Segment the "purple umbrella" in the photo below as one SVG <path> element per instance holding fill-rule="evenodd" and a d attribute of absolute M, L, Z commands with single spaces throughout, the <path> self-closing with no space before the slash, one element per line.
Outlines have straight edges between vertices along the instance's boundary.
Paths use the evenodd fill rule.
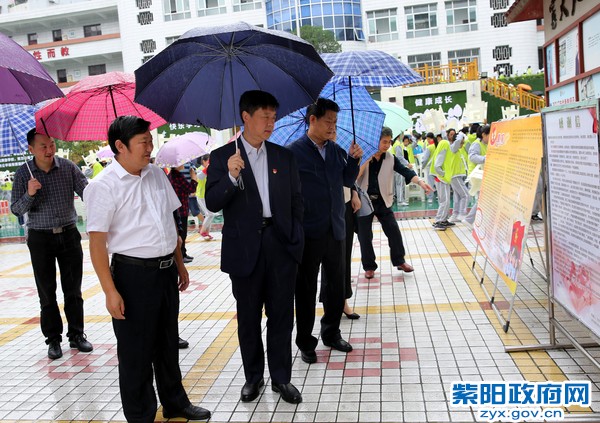
<path fill-rule="evenodd" d="M 10 38 L 0 33 L 0 86 L 2 87 L 0 91 L 0 103 L 11 104 L 35 104 L 48 99 L 65 96 L 55 82 L 40 63 L 28 52 Z"/>
<path fill-rule="evenodd" d="M 177 167 L 189 162 L 210 152 L 215 140 L 207 134 L 203 132 L 189 132 L 174 138 L 163 145 L 159 150 L 156 156 L 155 164 L 161 167 Z"/>

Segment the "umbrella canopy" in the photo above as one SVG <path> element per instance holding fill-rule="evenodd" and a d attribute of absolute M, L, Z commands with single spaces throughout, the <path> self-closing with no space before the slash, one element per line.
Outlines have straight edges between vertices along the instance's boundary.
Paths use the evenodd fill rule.
<path fill-rule="evenodd" d="M 411 69 L 411 68 L 392 56 L 384 52 L 376 50 L 363 50 L 361 51 L 350 51 L 339 53 L 326 53 L 321 55 L 323 59 L 335 75 L 330 82 L 334 83 L 360 85 L 363 86 L 386 86 L 390 87 L 410 84 L 423 81 L 422 77 Z"/>
<path fill-rule="evenodd" d="M 264 90 L 275 96 L 280 104 L 278 115 L 283 116 L 315 101 L 320 91 L 333 74 L 311 44 L 294 35 L 281 31 L 269 30 L 240 22 L 235 24 L 198 28 L 187 31 L 176 41 L 135 71 L 137 84 L 136 101 L 149 107 L 170 122 L 198 124 L 217 129 L 225 129 L 242 124 L 238 104 L 241 94 L 249 90 Z"/>
<path fill-rule="evenodd" d="M 34 104 L 51 98 L 62 97 L 63 93 L 52 78 L 43 67 L 32 55 L 11 39 L 0 32 L 0 85 L 2 88 L 0 91 L 0 103 L 23 104 Z"/>
<path fill-rule="evenodd" d="M 140 117 L 151 122 L 150 130 L 166 123 L 162 118 L 147 108 L 134 102 L 135 80 L 134 75 L 118 72 L 111 72 L 102 75 L 92 76 L 85 78 L 73 86 L 65 98 L 59 99 L 39 110 L 36 114 L 36 127 L 38 131 L 65 141 L 98 140 L 107 140 L 108 128 L 117 116 L 132 115 Z"/>
<path fill-rule="evenodd" d="M 347 151 L 354 139 L 360 144 L 364 152 L 363 159 L 368 159 L 378 150 L 381 131 L 384 124 L 385 115 L 370 96 L 365 88 L 357 86 L 350 89 L 348 85 L 330 84 L 325 86 L 320 96 L 335 101 L 340 108 L 337 118 L 337 143 Z M 279 120 L 276 124 L 273 132 L 269 140 L 280 145 L 286 145 L 301 137 L 308 129 L 305 118 L 307 108 L 303 108 Z M 356 131 L 356 137 L 353 136 L 351 104 L 350 103 L 350 91 L 352 91 L 354 115 Z"/>
<path fill-rule="evenodd" d="M 377 105 L 385 114 L 385 120 L 384 125 L 392 129 L 393 133 L 396 135 L 401 133 L 413 126 L 412 120 L 407 110 L 395 104 L 387 102 L 374 101 Z"/>
<path fill-rule="evenodd" d="M 189 162 L 210 152 L 215 140 L 207 134 L 203 132 L 190 132 L 176 137 L 164 144 L 157 153 L 155 162 L 158 166 L 165 167 L 177 167 Z"/>
<path fill-rule="evenodd" d="M 532 89 L 533 88 L 529 85 L 524 83 L 521 83 L 517 85 L 517 88 L 519 88 L 525 91 L 531 91 Z"/>
<path fill-rule="evenodd" d="M 20 154 L 27 151 L 28 145 L 26 136 L 29 131 L 35 127 L 35 119 L 34 115 L 39 106 L 32 105 L 11 104 L 0 104 L 0 156 L 4 156 L 14 154 Z"/>
<path fill-rule="evenodd" d="M 105 146 L 101 148 L 96 152 L 96 157 L 99 159 L 107 159 L 112 158 L 116 155 L 112 152 L 110 146 Z"/>

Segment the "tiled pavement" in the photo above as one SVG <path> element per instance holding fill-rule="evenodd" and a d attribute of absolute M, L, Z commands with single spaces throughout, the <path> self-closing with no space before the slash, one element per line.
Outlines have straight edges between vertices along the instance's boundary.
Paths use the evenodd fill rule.
<path fill-rule="evenodd" d="M 505 353 L 504 346 L 548 342 L 545 285 L 525 260 L 510 330 L 505 333 L 486 300 L 480 285 L 470 270 L 475 247 L 468 229 L 463 224 L 443 233 L 432 231 L 430 220 L 399 220 L 407 249 L 407 259 L 417 270 L 411 274 L 404 274 L 391 267 L 386 239 L 376 222 L 374 243 L 380 266 L 374 280 L 365 280 L 361 269 L 357 241 L 353 255 L 354 295 L 351 302 L 362 318 L 354 321 L 342 318 L 342 334 L 354 345 L 354 351 L 347 355 L 318 345 L 318 364 L 308 365 L 302 362 L 294 345 L 293 382 L 302 391 L 304 402 L 296 406 L 285 403 L 267 387 L 256 402 L 240 403 L 239 394 L 244 380 L 236 333 L 235 307 L 228 278 L 219 271 L 220 236 L 207 243 L 194 233 L 188 238 L 190 254 L 196 257 L 189 267 L 192 283 L 190 289 L 181 295 L 180 333 L 191 344 L 180 356 L 185 385 L 192 401 L 213 410 L 213 422 L 475 422 L 477 411 L 452 407 L 450 383 L 460 381 L 529 381 L 592 380 L 592 408 L 569 408 L 568 413 L 591 417 L 591 411 L 600 411 L 598 391 L 600 372 L 576 350 L 565 350 Z M 75 352 L 63 341 L 64 357 L 55 361 L 46 359 L 46 347 L 39 329 L 39 307 L 26 245 L 17 243 L 0 245 L 0 423 L 11 421 L 124 421 L 119 397 L 115 341 L 110 320 L 104 306 L 104 297 L 94 274 L 85 242 L 84 289 L 87 334 L 96 349 L 90 354 Z M 496 297 L 497 304 L 506 314 L 505 288 Z M 531 239 L 529 243 L 537 267 L 541 266 L 535 245 Z M 571 324 L 573 334 L 583 339 L 587 332 Z M 600 356 L 598 349 L 591 349 L 593 356 Z M 155 419 L 163 420 L 160 409 Z"/>

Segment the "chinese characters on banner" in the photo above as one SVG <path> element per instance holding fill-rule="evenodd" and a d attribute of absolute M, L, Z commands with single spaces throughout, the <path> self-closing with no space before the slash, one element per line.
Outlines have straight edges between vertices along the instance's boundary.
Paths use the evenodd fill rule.
<path fill-rule="evenodd" d="M 544 113 L 544 123 L 546 130 L 546 147 L 548 167 L 548 214 L 551 218 L 548 231 L 552 233 L 551 244 L 553 297 L 565 308 L 597 335 L 600 334 L 600 239 L 597 235 L 597 229 L 600 218 L 600 177 L 598 125 L 597 109 L 595 105 L 591 107 L 565 109 Z"/>
<path fill-rule="evenodd" d="M 457 104 L 464 108 L 467 100 L 466 95 L 466 91 L 454 91 L 452 92 L 438 93 L 413 96 L 405 96 L 403 102 L 403 107 L 411 114 L 424 112 L 428 109 L 438 109 L 440 106 L 446 112 Z"/>
<path fill-rule="evenodd" d="M 516 290 L 516 283 L 522 259 L 541 166 L 542 150 L 542 138 L 541 117 L 537 115 L 507 121 L 492 123 L 482 184 L 473 231 L 473 236 L 488 258 L 492 265 L 514 294 Z"/>
<path fill-rule="evenodd" d="M 57 56 L 56 48 L 49 48 L 47 49 L 46 50 L 46 58 L 49 59 L 56 58 Z M 69 47 L 64 46 L 59 49 L 61 57 L 65 57 L 70 56 Z M 32 53 L 33 57 L 38 60 L 42 60 L 44 58 L 42 54 L 41 50 L 34 50 Z"/>

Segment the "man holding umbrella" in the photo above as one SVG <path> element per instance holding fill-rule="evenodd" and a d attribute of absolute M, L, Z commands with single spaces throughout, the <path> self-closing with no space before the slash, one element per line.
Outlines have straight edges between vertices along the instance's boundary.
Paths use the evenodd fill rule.
<path fill-rule="evenodd" d="M 81 245 L 81 236 L 76 226 L 77 216 L 74 205 L 74 191 L 81 197 L 88 181 L 80 170 L 73 162 L 55 156 L 56 146 L 53 139 L 33 129 L 27 133 L 28 148 L 35 158 L 20 167 L 16 172 L 11 197 L 11 211 L 18 216 L 28 215 L 28 234 L 27 243 L 29 250 L 41 307 L 40 320 L 41 328 L 48 345 L 48 357 L 53 360 L 62 357 L 61 345 L 63 325 L 56 297 L 56 261 L 59 265 L 65 305 L 64 309 L 68 324 L 67 334 L 71 348 L 76 348 L 83 352 L 91 352 L 94 348 L 84 335 L 84 321 L 83 300 L 81 290 L 83 266 L 83 253 Z"/>
<path fill-rule="evenodd" d="M 284 401 L 295 404 L 302 402 L 301 393 L 290 383 L 292 363 L 291 342 L 294 312 L 294 293 L 297 268 L 303 252 L 303 234 L 302 225 L 303 209 L 297 165 L 290 151 L 267 141 L 273 131 L 278 103 L 274 96 L 264 91 L 253 90 L 242 93 L 239 102 L 239 108 L 245 129 L 238 139 L 212 152 L 207 174 L 205 199 L 208 209 L 214 212 L 223 210 L 224 224 L 222 232 L 221 270 L 230 276 L 237 305 L 238 335 L 246 381 L 241 391 L 241 401 L 248 402 L 257 398 L 264 383 L 264 351 L 261 334 L 261 323 L 263 304 L 267 318 L 267 356 L 273 391 L 278 392 Z"/>
<path fill-rule="evenodd" d="M 305 247 L 296 283 L 296 313 L 297 329 L 296 344 L 300 350 L 302 360 L 307 363 L 315 363 L 317 359 L 315 350 L 318 340 L 312 334 L 315 317 L 317 279 L 320 267 L 326 276 L 327 283 L 321 285 L 321 297 L 323 301 L 324 314 L 321 320 L 321 338 L 325 345 L 343 352 L 351 352 L 352 346 L 342 338 L 339 328 L 345 300 L 344 278 L 345 208 L 343 186 L 352 187 L 357 178 L 362 149 L 358 144 L 352 142 L 348 154 L 336 143 L 331 141 L 335 135 L 339 106 L 332 100 L 320 98 L 314 103 L 308 106 L 306 113 L 308 132 L 288 147 L 297 159 L 304 202 L 304 219 Z"/>

